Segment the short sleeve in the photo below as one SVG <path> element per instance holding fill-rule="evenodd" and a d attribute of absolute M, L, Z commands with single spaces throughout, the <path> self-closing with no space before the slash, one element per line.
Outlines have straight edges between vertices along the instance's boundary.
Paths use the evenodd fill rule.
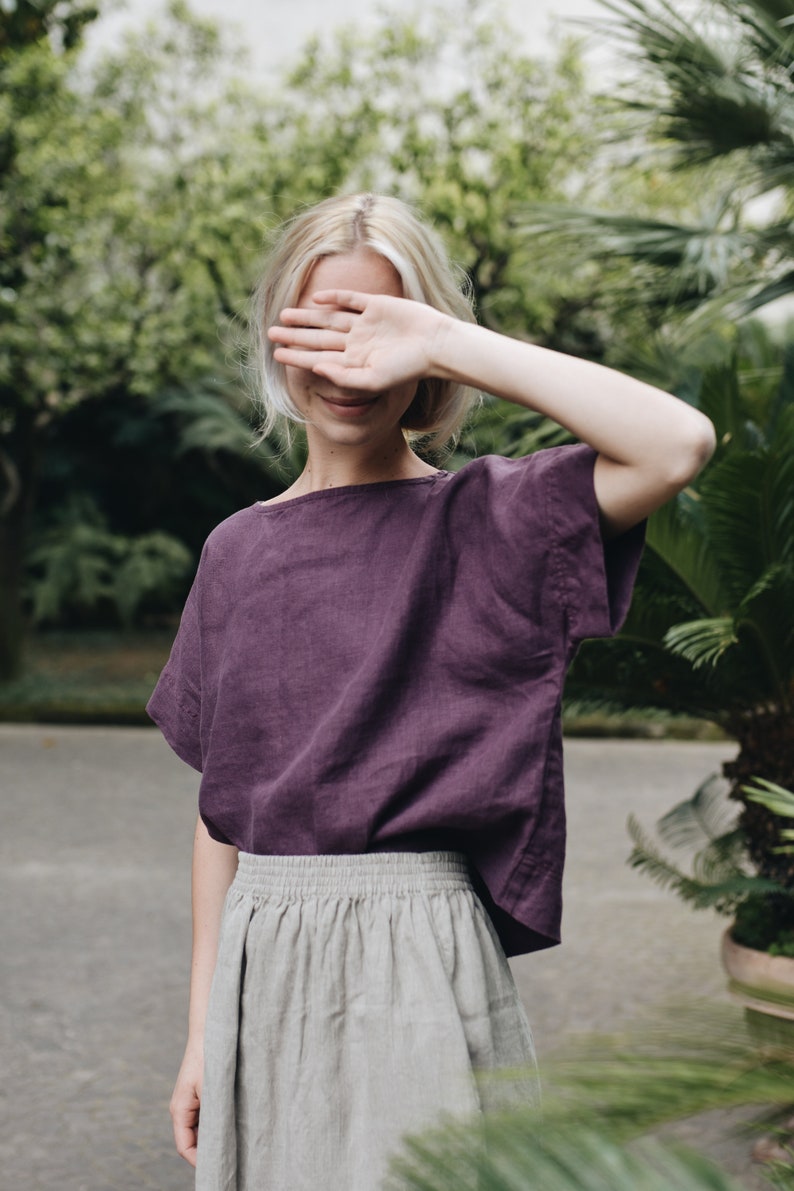
<path fill-rule="evenodd" d="M 575 640 L 593 637 L 606 637 L 616 634 L 627 616 L 645 537 L 645 521 L 622 534 L 605 542 L 602 537 L 599 512 L 594 487 L 594 467 L 598 452 L 584 444 L 550 450 L 546 487 L 548 525 L 552 544 L 552 564 L 559 595 L 567 614 L 571 638 Z"/>
<path fill-rule="evenodd" d="M 200 728 L 201 724 L 201 634 L 199 609 L 202 571 L 200 566 L 183 611 L 178 631 L 168 660 L 146 707 L 147 713 L 160 729 L 167 742 L 180 758 L 201 773 L 203 766 Z"/>

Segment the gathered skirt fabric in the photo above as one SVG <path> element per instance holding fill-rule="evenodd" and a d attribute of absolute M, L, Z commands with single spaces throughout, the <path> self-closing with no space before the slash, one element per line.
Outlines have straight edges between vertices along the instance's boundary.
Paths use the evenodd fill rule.
<path fill-rule="evenodd" d="M 449 852 L 306 856 L 258 856 L 240 853 L 238 871 L 226 899 L 205 1035 L 205 1069 L 200 1116 L 196 1189 L 204 1191 L 378 1191 L 403 1135 L 437 1125 L 447 1116 L 473 1115 L 504 1104 L 538 1099 L 531 1034 L 507 961 L 487 913 L 473 888 L 465 856 Z M 509 1079 L 493 1075 L 501 1068 L 512 1069 Z"/>

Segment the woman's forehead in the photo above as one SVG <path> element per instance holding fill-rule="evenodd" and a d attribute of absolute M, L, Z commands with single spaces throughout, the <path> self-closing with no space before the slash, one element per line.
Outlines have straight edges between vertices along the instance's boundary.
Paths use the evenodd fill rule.
<path fill-rule="evenodd" d="M 362 247 L 348 253 L 330 255 L 319 258 L 311 268 L 299 297 L 298 305 L 308 304 L 312 292 L 321 290 L 344 289 L 367 293 L 400 297 L 404 296 L 403 285 L 399 274 L 390 261 L 372 249 Z"/>

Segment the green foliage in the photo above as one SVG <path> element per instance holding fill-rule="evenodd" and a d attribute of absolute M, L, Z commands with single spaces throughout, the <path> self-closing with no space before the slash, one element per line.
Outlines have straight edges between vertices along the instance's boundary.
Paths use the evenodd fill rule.
<path fill-rule="evenodd" d="M 780 945 L 792 923 L 794 872 L 787 843 L 794 835 L 781 822 L 781 787 L 794 784 L 794 515 L 794 392 L 790 350 L 776 368 L 757 370 L 756 365 L 770 360 L 756 329 L 739 336 L 730 369 L 723 364 L 705 374 L 699 390 L 689 392 L 714 419 L 719 445 L 715 459 L 693 486 L 650 519 L 647 552 L 632 608 L 618 643 L 588 646 L 574 665 L 569 689 L 592 702 L 675 709 L 714 720 L 740 742 L 739 757 L 724 767 L 732 797 L 743 804 L 736 832 L 707 832 L 689 873 L 669 861 L 633 822 L 630 827 L 634 842 L 631 863 L 696 906 L 714 906 L 719 912 L 741 915 L 741 936 L 750 946 Z M 775 921 L 774 927 L 756 931 L 753 906 L 762 905 Z M 751 793 L 745 781 L 752 774 L 764 774 Z M 777 376 L 777 387 L 770 385 L 770 373 Z"/>
<path fill-rule="evenodd" d="M 791 25 L 794 9 L 788 0 L 715 0 L 711 5 L 674 5 L 665 0 L 602 0 L 614 17 L 604 23 L 623 56 L 631 57 L 642 83 L 627 82 L 622 97 L 627 119 L 627 138 L 648 160 L 671 164 L 689 178 L 695 196 L 715 178 L 722 181 L 714 196 L 707 194 L 686 219 L 657 219 L 611 204 L 601 209 L 537 209 L 527 217 L 534 230 L 565 239 L 570 247 L 584 244 L 595 259 L 619 258 L 631 264 L 634 282 L 629 288 L 636 303 L 662 308 L 665 319 L 700 306 L 709 318 L 737 317 L 794 292 L 794 259 L 791 248 L 790 224 L 794 197 L 794 94 Z"/>
<path fill-rule="evenodd" d="M 752 904 L 766 903 L 777 923 L 770 938 L 779 941 L 790 927 L 794 870 L 780 836 L 779 802 L 747 794 L 746 778 L 761 773 L 766 783 L 794 783 L 794 565 L 794 396 L 789 353 L 777 370 L 778 388 L 771 388 L 766 374 L 759 385 L 751 365 L 738 351 L 729 372 L 723 365 L 702 381 L 703 404 L 715 421 L 719 444 L 715 460 L 691 488 L 650 518 L 647 554 L 632 609 L 616 646 L 588 645 L 574 665 L 569 691 L 594 702 L 675 709 L 716 721 L 740 743 L 739 757 L 725 766 L 733 797 L 743 804 L 738 826 L 743 851 L 732 850 L 731 835 L 710 834 L 690 873 L 673 864 L 632 824 L 634 846 L 631 863 L 696 906 L 711 905 L 728 915 Z M 768 946 L 770 937 L 744 929 L 747 945 Z M 748 336 L 748 355 L 757 357 L 759 344 L 755 331 Z"/>
<path fill-rule="evenodd" d="M 0 67 L 0 583 L 12 599 L 36 500 L 62 504 L 71 451 L 59 449 L 77 419 L 86 429 L 86 441 L 102 442 L 103 405 L 133 413 L 123 451 L 144 428 L 141 408 L 177 427 L 174 472 L 191 472 L 177 526 L 169 506 L 175 492 L 161 487 L 169 503 L 158 515 L 152 508 L 159 484 L 143 495 L 132 482 L 126 507 L 105 500 L 111 482 L 95 452 L 77 483 L 104 511 L 111 529 L 133 537 L 165 524 L 191 543 L 214 523 L 229 492 L 244 489 L 242 502 L 274 494 L 301 462 L 267 443 L 256 456 L 247 445 L 248 419 L 239 373 L 239 333 L 264 231 L 299 206 L 332 192 L 371 184 L 419 200 L 448 238 L 477 291 L 484 315 L 524 331 L 553 325 L 563 291 L 557 271 L 547 271 L 530 290 L 523 283 L 526 250 L 512 229 L 508 211 L 519 196 L 557 197 L 587 163 L 582 74 L 574 50 L 566 47 L 552 67 L 529 60 L 486 5 L 471 4 L 466 22 L 442 9 L 384 21 L 367 36 L 348 31 L 328 47 L 309 46 L 285 83 L 267 94 L 235 72 L 235 53 L 216 28 L 176 3 L 142 34 L 128 38 L 122 49 L 86 64 L 67 25 L 79 6 L 44 4 L 24 11 L 44 23 L 12 38 Z M 195 480 L 199 455 L 210 473 L 202 487 Z M 212 502 L 205 493 L 219 477 L 222 497 Z M 235 459 L 240 483 L 229 476 Z"/>
<path fill-rule="evenodd" d="M 781 894 L 781 887 L 777 882 L 752 875 L 745 839 L 736 822 L 737 808 L 726 801 L 727 783 L 714 775 L 701 785 L 692 797 L 678 804 L 658 822 L 656 829 L 659 839 L 670 848 L 689 852 L 689 872 L 674 863 L 666 856 L 633 816 L 629 817 L 628 828 L 633 845 L 628 864 L 647 875 L 660 887 L 670 889 L 695 909 L 712 909 L 731 918 L 745 902 L 761 900 L 764 895 Z M 794 913 L 794 892 L 791 904 Z"/>
<path fill-rule="evenodd" d="M 731 934 L 739 944 L 775 955 L 794 956 L 794 889 L 778 881 L 752 875 L 746 836 L 735 821 L 736 811 L 726 800 L 726 782 L 715 775 L 707 780 L 690 799 L 678 804 L 661 819 L 656 827 L 657 836 L 670 847 L 690 850 L 689 872 L 669 860 L 631 815 L 627 825 L 633 845 L 628 864 L 649 876 L 660 887 L 670 889 L 695 909 L 710 908 L 735 919 Z M 747 801 L 759 803 L 778 817 L 794 818 L 794 794 L 775 783 L 756 778 L 752 784 L 740 787 Z M 781 830 L 781 839 L 794 839 L 794 830 Z M 773 853 L 791 854 L 791 847 L 776 847 Z"/>
<path fill-rule="evenodd" d="M 522 226 L 527 234 L 552 238 L 572 251 L 574 244 L 588 244 L 588 256 L 599 261 L 624 260 L 632 264 L 633 288 L 644 305 L 687 310 L 698 306 L 708 297 L 725 289 L 756 244 L 757 235 L 739 225 L 740 208 L 733 191 L 714 197 L 700 197 L 684 215 L 686 221 L 638 214 L 620 214 L 583 208 L 536 204 L 529 209 Z"/>
<path fill-rule="evenodd" d="M 76 497 L 63 510 L 50 529 L 41 535 L 30 557 L 29 595 L 34 623 L 57 623 L 69 617 L 101 614 L 109 607 L 113 609 L 124 627 L 131 628 L 140 609 L 152 598 L 164 604 L 172 602 L 192 564 L 192 555 L 179 541 L 161 531 L 130 538 L 110 532 L 103 517 L 88 499 Z"/>
<path fill-rule="evenodd" d="M 794 899 L 784 894 L 780 896 L 774 894 L 770 896 L 751 896 L 737 906 L 734 924 L 731 931 L 733 939 L 741 945 L 773 955 L 793 957 L 792 938 L 794 931 Z"/>
<path fill-rule="evenodd" d="M 389 1191 L 449 1191 L 470 1188 L 474 1191 L 521 1191 L 536 1187 L 549 1191 L 596 1191 L 684 1189 L 734 1189 L 739 1185 L 699 1154 L 646 1138 L 648 1130 L 711 1110 L 754 1105 L 780 1118 L 790 1115 L 794 1101 L 791 1078 L 792 1044 L 786 1036 L 759 1045 L 748 1033 L 738 1009 L 710 1004 L 678 1007 L 657 1019 L 641 1019 L 632 1030 L 617 1037 L 576 1038 L 576 1052 L 551 1059 L 542 1074 L 547 1089 L 542 1112 L 523 1108 L 455 1124 L 407 1140 L 402 1155 L 393 1161 Z M 794 1188 L 794 1165 L 781 1161 L 772 1173 L 779 1188 Z"/>
<path fill-rule="evenodd" d="M 228 53 L 214 26 L 190 17 L 184 6 L 174 5 L 165 19 L 89 69 L 72 53 L 59 53 L 47 40 L 19 50 L 0 64 L 5 92 L 0 111 L 0 141 L 9 147 L 0 177 L 2 192 L 0 291 L 4 315 L 0 328 L 0 402 L 8 420 L 26 405 L 35 408 L 41 424 L 88 397 L 122 390 L 146 395 L 210 375 L 223 357 L 223 335 L 244 304 L 260 239 L 250 196 L 257 192 L 266 153 L 252 161 L 249 144 L 235 144 L 231 131 L 239 114 L 239 102 L 223 79 Z"/>
<path fill-rule="evenodd" d="M 113 585 L 113 597 L 122 625 L 130 628 L 140 607 L 147 599 L 156 598 L 158 602 L 167 604 L 172 599 L 193 562 L 192 556 L 182 543 L 162 532 L 154 532 L 120 542 L 120 558 Z"/>
<path fill-rule="evenodd" d="M 758 385 L 752 355 L 745 355 L 741 339 L 729 370 L 723 364 L 704 372 L 693 396 L 715 420 L 719 444 L 714 461 L 690 487 L 652 516 L 634 602 L 618 643 L 587 644 L 574 665 L 567 693 L 577 704 L 605 705 L 616 709 L 640 706 L 671 710 L 715 720 L 731 734 L 741 736 L 744 722 L 756 707 L 789 716 L 794 698 L 794 436 L 794 386 L 787 361 L 770 370 L 778 383 L 774 387 L 766 374 Z M 755 772 L 765 772 L 766 763 L 755 765 Z M 753 331 L 747 351 L 753 351 Z"/>
<path fill-rule="evenodd" d="M 794 818 L 794 793 L 773 782 L 760 778 L 755 778 L 753 784 L 743 786 L 742 790 L 748 801 L 759 803 L 778 816 L 785 818 Z M 787 828 L 782 828 L 780 835 L 783 841 L 794 840 L 794 830 Z M 781 854 L 794 854 L 794 845 L 785 844 L 775 850 Z"/>
<path fill-rule="evenodd" d="M 663 644 L 673 654 L 684 658 L 691 662 L 694 671 L 706 664 L 714 664 L 727 649 L 738 642 L 733 619 L 729 617 L 705 618 L 672 626 L 663 637 Z"/>
<path fill-rule="evenodd" d="M 670 1191 L 740 1191 L 740 1185 L 699 1155 L 648 1142 L 628 1150 L 596 1130 L 580 1126 L 577 1130 L 542 1127 L 524 1117 L 507 1117 L 490 1120 L 478 1131 L 458 1129 L 425 1141 L 414 1140 L 407 1142 L 409 1157 L 395 1164 L 397 1176 L 386 1184 L 390 1191 L 524 1191 L 535 1186 L 548 1191 Z"/>
<path fill-rule="evenodd" d="M 794 793 L 775 783 L 757 777 L 752 784 L 743 787 L 743 791 L 749 800 L 760 803 L 777 814 L 789 818 L 794 818 Z"/>
<path fill-rule="evenodd" d="M 464 20 L 456 7 L 438 6 L 403 17 L 393 14 L 370 34 L 349 28 L 330 44 L 312 41 L 293 70 L 271 128 L 283 154 L 273 186 L 279 213 L 298 202 L 311 201 L 338 189 L 378 188 L 419 204 L 444 237 L 452 256 L 468 274 L 482 321 L 519 334 L 548 335 L 572 287 L 560 269 L 537 268 L 512 219 L 516 205 L 530 198 L 558 198 L 583 180 L 593 160 L 592 111 L 586 111 L 584 78 L 576 47 L 565 44 L 552 64 L 524 55 L 496 5 L 468 2 Z"/>
<path fill-rule="evenodd" d="M 790 1110 L 793 1100 L 790 1065 L 794 1056 L 794 1041 L 789 1030 L 773 1042 L 760 1047 L 748 1030 L 750 1023 L 737 1006 L 705 1002 L 670 1006 L 634 1020 L 620 1035 L 576 1039 L 575 1044 L 549 1062 L 544 1078 L 552 1091 L 543 1113 L 549 1116 L 596 1116 L 622 1139 L 629 1138 L 661 1124 L 713 1109 L 755 1104 Z"/>
<path fill-rule="evenodd" d="M 0 721 L 15 723 L 131 724 L 145 726 L 151 723 L 144 709 L 157 676 L 167 660 L 173 640 L 173 629 L 177 614 L 175 610 L 167 628 L 119 631 L 116 627 L 80 629 L 72 625 L 64 631 L 40 630 L 30 642 L 28 665 L 23 675 L 14 680 L 0 683 Z"/>
<path fill-rule="evenodd" d="M 0 13 L 0 54 L 27 46 L 47 38 L 52 39 L 56 45 L 67 50 L 75 48 L 79 43 L 85 26 L 98 17 L 98 7 L 82 3 L 78 0 L 4 0 Z"/>

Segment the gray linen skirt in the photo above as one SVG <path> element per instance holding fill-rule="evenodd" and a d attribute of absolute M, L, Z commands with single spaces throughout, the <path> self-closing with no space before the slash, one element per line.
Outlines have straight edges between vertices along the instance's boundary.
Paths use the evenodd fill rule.
<path fill-rule="evenodd" d="M 538 1099 L 532 1039 L 507 961 L 491 922 L 473 888 L 464 855 L 450 852 L 306 856 L 258 856 L 240 853 L 238 871 L 226 899 L 205 1035 L 205 1072 L 200 1116 L 196 1189 L 204 1191 L 377 1191 L 403 1135 L 438 1124 L 447 1115 L 476 1114 L 507 1101 Z M 487 1075 L 500 1068 L 525 1068 L 527 1073 L 506 1080 Z"/>

